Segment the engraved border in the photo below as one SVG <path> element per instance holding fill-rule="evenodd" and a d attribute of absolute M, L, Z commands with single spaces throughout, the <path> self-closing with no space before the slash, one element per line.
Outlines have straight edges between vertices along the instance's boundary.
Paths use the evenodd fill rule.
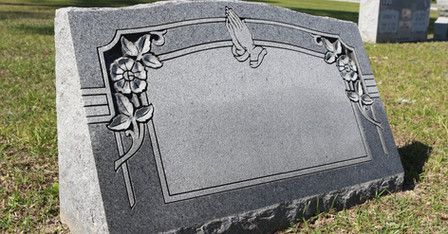
<path fill-rule="evenodd" d="M 360 124 L 360 117 L 356 110 L 353 103 L 351 103 L 353 113 L 366 155 L 358 157 L 331 163 L 324 165 L 305 168 L 253 178 L 205 188 L 193 190 L 186 192 L 178 193 L 174 194 L 170 192 L 167 179 L 164 171 L 164 167 L 156 132 L 156 127 L 154 123 L 157 119 L 151 121 L 151 124 L 147 127 L 150 134 L 150 137 L 155 157 L 165 202 L 168 203 L 185 200 L 197 197 L 238 189 L 264 184 L 307 174 L 345 167 L 351 166 L 369 161 L 372 159 L 371 153 L 366 141 L 366 137 L 363 130 L 362 124 Z M 257 45 L 265 46 L 267 48 L 276 48 L 289 50 L 317 57 L 322 58 L 324 54 L 309 50 L 300 47 L 282 43 L 256 40 L 255 41 Z M 173 56 L 169 53 L 165 54 L 167 58 L 172 59 L 189 54 L 192 52 L 181 55 Z M 211 47 L 213 49 L 222 47 L 219 43 Z M 342 88 L 344 86 L 341 78 L 340 80 Z M 198 52 L 203 51 L 203 49 L 195 51 Z M 345 164 L 350 161 L 352 163 Z M 162 58 L 163 54 L 159 57 Z M 231 46 L 229 42 L 229 47 Z"/>
<path fill-rule="evenodd" d="M 258 178 L 254 178 L 222 185 L 176 194 L 170 194 L 168 184 L 165 177 L 162 159 L 153 120 L 150 121 L 146 126 L 150 136 L 154 155 L 156 159 L 156 165 L 165 203 L 169 203 L 211 194 L 258 185 L 294 177 L 325 170 L 337 169 L 362 163 L 372 160 L 372 156 L 369 148 L 367 145 L 366 138 L 360 118 L 353 105 L 351 104 L 362 140 L 367 155 L 326 165 L 301 169 L 295 171 L 279 173 L 274 175 L 269 175 Z M 83 96 L 95 94 L 106 94 L 108 99 L 108 103 L 112 103 L 112 97 L 111 90 L 108 89 L 109 85 L 107 70 L 105 67 L 104 52 L 113 47 L 119 40 L 122 35 L 126 34 L 141 33 L 151 31 L 164 30 L 192 25 L 225 22 L 225 17 L 209 18 L 196 19 L 147 27 L 122 29 L 117 30 L 111 42 L 104 46 L 98 47 L 98 54 L 100 61 L 105 86 L 97 89 L 93 88 L 83 89 Z M 159 55 L 161 61 L 165 61 L 170 60 L 193 53 L 212 49 L 232 46 L 231 40 L 227 41 L 217 41 L 189 47 Z M 339 35 L 325 33 L 295 25 L 280 22 L 256 19 L 246 18 L 245 22 L 250 23 L 271 25 L 290 28 L 305 32 L 339 39 L 345 46 L 353 51 L 356 63 L 358 60 L 356 51 L 354 48 L 344 44 Z M 322 58 L 324 54 L 294 45 L 284 43 L 258 40 L 254 40 L 257 45 L 290 50 Z M 89 118 L 89 124 L 109 122 L 115 111 L 110 107 L 110 115 L 106 116 L 96 117 L 95 119 Z M 363 75 L 360 71 L 360 79 L 364 82 L 364 76 L 369 80 L 370 75 Z M 349 164 L 339 165 L 348 161 L 353 161 Z"/>

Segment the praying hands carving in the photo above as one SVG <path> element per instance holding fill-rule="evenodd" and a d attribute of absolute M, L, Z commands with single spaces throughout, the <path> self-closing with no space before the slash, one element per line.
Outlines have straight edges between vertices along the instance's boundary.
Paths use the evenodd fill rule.
<path fill-rule="evenodd" d="M 232 39 L 233 44 L 232 48 L 232 52 L 234 56 L 239 62 L 243 62 L 250 58 L 249 64 L 251 68 L 256 68 L 261 65 L 264 58 L 267 53 L 266 49 L 260 46 L 256 46 L 254 43 L 251 32 L 243 20 L 237 15 L 233 9 L 226 7 L 225 14 L 226 12 L 226 26 L 229 32 Z"/>

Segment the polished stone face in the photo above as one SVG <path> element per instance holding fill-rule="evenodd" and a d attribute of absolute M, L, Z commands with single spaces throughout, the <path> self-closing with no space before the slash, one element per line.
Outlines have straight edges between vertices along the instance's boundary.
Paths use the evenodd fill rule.
<path fill-rule="evenodd" d="M 266 5 L 231 1 L 196 1 L 192 2 L 169 2 L 118 9 L 83 9 L 69 8 L 57 11 L 56 24 L 59 159 L 60 163 L 61 216 L 73 232 L 105 232 L 142 231 L 149 232 L 178 231 L 194 232 L 198 230 L 209 232 L 220 230 L 235 232 L 262 230 L 268 233 L 308 214 L 317 198 L 325 210 L 329 203 L 341 208 L 353 205 L 383 189 L 394 191 L 401 186 L 403 172 L 390 129 L 357 27 L 353 23 L 312 16 Z"/>
<path fill-rule="evenodd" d="M 430 0 L 361 0 L 360 5 L 359 25 L 362 33 L 363 39 L 370 42 L 388 42 L 423 41 L 427 39 L 427 34 L 429 23 L 430 8 L 431 2 Z"/>
<path fill-rule="evenodd" d="M 266 47 L 268 53 L 262 65 L 256 69 L 234 60 L 228 48 L 215 49 L 188 55 L 164 63 L 164 67 L 151 74 L 151 85 L 148 89 L 149 99 L 153 101 L 157 115 L 153 117 L 160 153 L 160 161 L 164 166 L 166 186 L 173 196 L 167 195 L 164 199 L 172 201 L 243 187 L 370 160 L 353 108 L 344 91 L 345 87 L 339 73 L 338 67 L 329 65 L 319 56 L 313 56 L 285 49 L 272 48 Z M 205 68 L 199 72 L 196 68 L 201 67 Z M 284 70 L 284 66 L 294 68 Z M 203 165 L 221 165 L 211 167 Z M 323 71 L 321 67 L 329 67 Z M 147 151 L 148 156 L 153 154 Z M 180 69 L 182 73 L 176 74 Z"/>

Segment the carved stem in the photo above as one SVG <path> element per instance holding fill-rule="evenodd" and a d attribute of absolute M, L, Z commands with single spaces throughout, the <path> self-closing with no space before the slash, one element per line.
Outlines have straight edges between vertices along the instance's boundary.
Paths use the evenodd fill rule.
<path fill-rule="evenodd" d="M 361 113 L 368 121 L 372 123 L 378 127 L 382 129 L 381 123 L 378 122 L 369 116 L 368 115 L 365 111 L 361 103 L 361 101 L 359 101 L 357 107 L 358 105 L 358 108 Z"/>
<path fill-rule="evenodd" d="M 384 140 L 383 129 L 377 126 L 377 130 L 380 140 L 383 150 L 383 151 L 387 156 L 388 154 L 388 152 L 385 139 Z M 371 108 L 371 111 L 374 118 L 376 119 L 375 113 L 374 109 L 375 110 L 374 106 L 372 104 Z"/>
<path fill-rule="evenodd" d="M 133 139 L 132 145 L 128 152 L 120 158 L 114 162 L 115 166 L 115 170 L 118 170 L 120 166 L 132 157 L 140 148 L 143 142 L 145 130 L 144 132 L 144 124 L 142 123 L 138 124 L 138 126 L 136 122 L 135 129 L 138 129 L 135 135 L 136 137 L 137 135 L 136 139 Z"/>
<path fill-rule="evenodd" d="M 128 194 L 129 203 L 131 208 L 133 208 L 135 204 L 135 197 L 134 192 L 132 186 L 131 178 L 127 163 L 123 163 L 121 166 L 123 173 L 124 180 L 125 182 L 126 190 Z"/>
<path fill-rule="evenodd" d="M 353 91 L 351 89 L 348 81 L 344 81 L 345 87 L 347 91 Z"/>
<path fill-rule="evenodd" d="M 139 126 L 135 118 L 132 118 L 132 124 L 134 128 L 134 134 L 133 141 L 137 140 L 135 139 L 138 138 L 140 134 L 139 135 L 140 130 Z"/>
<path fill-rule="evenodd" d="M 150 104 L 149 103 L 147 96 L 146 91 L 145 91 L 141 93 L 140 98 L 140 102 L 141 100 L 142 105 L 146 106 Z"/>
<path fill-rule="evenodd" d="M 128 195 L 129 203 L 131 207 L 134 207 L 135 203 L 135 197 L 132 185 L 130 174 L 127 163 L 123 163 L 121 166 L 122 171 L 125 184 L 127 193 Z M 124 150 L 121 139 L 122 135 L 121 133 L 116 132 L 115 135 L 118 147 L 119 153 L 120 156 L 124 155 Z"/>

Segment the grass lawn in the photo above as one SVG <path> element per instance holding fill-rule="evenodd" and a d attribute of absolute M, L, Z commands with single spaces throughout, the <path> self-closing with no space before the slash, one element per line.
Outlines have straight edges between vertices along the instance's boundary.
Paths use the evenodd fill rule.
<path fill-rule="evenodd" d="M 283 232 L 287 233 L 306 232 L 385 232 L 448 233 L 448 46 L 448 42 L 429 42 L 425 43 L 383 44 L 367 44 L 366 47 L 394 135 L 406 173 L 406 186 L 403 192 L 378 197 L 363 204 L 340 212 L 332 211 L 317 215 L 308 221 L 300 221 Z M 88 6 L 94 1 L 80 0 L 61 0 L 49 1 L 27 0 L 0 0 L 0 208 L 0 232 L 67 232 L 66 228 L 59 222 L 56 131 L 53 20 L 55 9 L 67 5 Z M 358 4 L 334 2 L 323 0 L 268 0 L 269 3 L 308 13 L 333 17 L 357 22 Z M 122 6 L 130 1 L 109 1 L 101 0 L 95 2 L 95 6 Z M 433 12 L 432 21 L 436 18 Z"/>

